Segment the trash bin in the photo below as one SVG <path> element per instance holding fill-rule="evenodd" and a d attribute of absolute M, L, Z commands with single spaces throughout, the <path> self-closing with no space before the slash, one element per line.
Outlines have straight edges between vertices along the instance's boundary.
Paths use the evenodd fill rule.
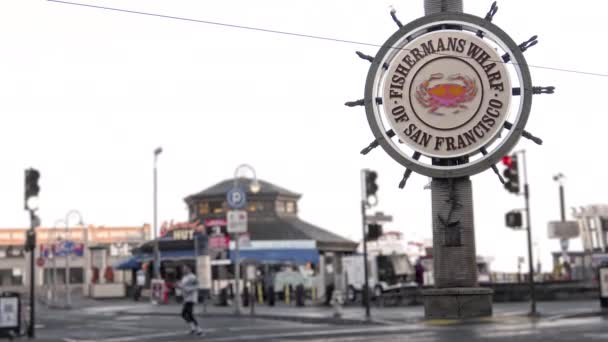
<path fill-rule="evenodd" d="M 21 330 L 21 301 L 19 293 L 13 292 L 4 292 L 0 294 L 0 337 L 11 338 L 18 336 Z"/>
<path fill-rule="evenodd" d="M 600 305 L 603 310 L 608 310 L 608 263 L 602 263 L 599 267 L 598 272 L 598 276 L 600 292 Z"/>

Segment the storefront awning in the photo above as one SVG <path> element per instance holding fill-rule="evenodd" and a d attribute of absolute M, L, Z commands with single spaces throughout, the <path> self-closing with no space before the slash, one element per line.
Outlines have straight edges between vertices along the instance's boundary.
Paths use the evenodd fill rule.
<path fill-rule="evenodd" d="M 115 263 L 113 266 L 114 269 L 122 270 L 137 269 L 141 268 L 141 263 L 150 261 L 154 259 L 154 255 L 150 253 L 146 253 L 144 254 L 140 254 L 128 257 Z M 191 250 L 177 250 L 173 251 L 160 251 L 161 261 L 172 260 L 190 259 L 194 259 L 195 252 Z"/>
<path fill-rule="evenodd" d="M 319 261 L 319 253 L 317 249 L 247 249 L 239 251 L 240 256 L 239 257 L 241 261 L 246 260 L 255 261 L 261 263 L 275 263 L 292 262 L 298 264 L 303 264 L 308 262 L 317 264 Z M 231 259 L 234 263 L 235 257 L 235 253 L 231 249 L 230 256 Z"/>
<path fill-rule="evenodd" d="M 114 264 L 113 267 L 114 269 L 123 270 L 139 269 L 141 267 L 141 263 L 142 259 L 138 256 L 133 256 L 126 258 L 119 261 Z"/>

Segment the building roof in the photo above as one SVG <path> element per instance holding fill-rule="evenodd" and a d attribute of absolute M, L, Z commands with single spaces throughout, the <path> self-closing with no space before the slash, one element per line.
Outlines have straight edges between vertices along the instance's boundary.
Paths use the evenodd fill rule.
<path fill-rule="evenodd" d="M 248 232 L 252 241 L 303 240 L 312 240 L 316 242 L 319 251 L 334 252 L 355 252 L 357 243 L 309 223 L 294 217 L 273 217 L 261 219 L 250 220 L 247 225 Z M 161 249 L 166 250 L 175 248 L 179 249 L 184 248 L 192 248 L 192 242 L 187 240 L 174 240 L 160 239 Z M 151 250 L 152 241 L 148 241 L 142 247 L 143 250 Z"/>
<path fill-rule="evenodd" d="M 86 237 L 90 243 L 107 243 L 137 241 L 144 241 L 150 237 L 151 228 L 149 224 L 145 224 L 142 226 L 133 226 L 135 227 L 123 226 L 110 227 L 89 225 L 87 226 L 70 226 L 67 235 L 70 240 L 79 241 L 84 241 Z M 0 246 L 21 245 L 25 243 L 25 239 L 26 233 L 29 228 L 0 228 Z M 37 243 L 42 244 L 61 238 L 66 238 L 66 231 L 64 227 L 35 227 Z"/>
<path fill-rule="evenodd" d="M 357 244 L 352 241 L 295 217 L 277 217 L 270 220 L 251 220 L 248 224 L 248 231 L 252 240 L 314 240 L 320 242 L 343 243 L 348 243 Z"/>
<path fill-rule="evenodd" d="M 246 189 L 247 195 L 279 195 L 289 197 L 299 198 L 302 195 L 283 188 L 269 182 L 259 179 L 258 180 L 261 187 L 259 193 L 253 194 L 249 189 L 253 179 L 247 178 L 242 178 L 238 178 L 238 185 Z M 208 197 L 225 196 L 228 191 L 234 187 L 234 179 L 226 179 L 204 190 L 186 197 L 186 201 L 192 198 Z"/>

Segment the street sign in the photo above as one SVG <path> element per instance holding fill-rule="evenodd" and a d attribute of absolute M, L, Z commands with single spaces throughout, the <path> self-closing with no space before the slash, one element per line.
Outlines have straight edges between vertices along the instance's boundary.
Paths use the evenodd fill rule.
<path fill-rule="evenodd" d="M 0 297 L 0 329 L 4 330 L 12 328 L 17 330 L 20 326 L 19 316 L 20 312 L 19 304 L 19 298 L 16 294 L 15 296 L 4 296 Z"/>
<path fill-rule="evenodd" d="M 63 240 L 58 243 L 56 247 L 55 254 L 57 256 L 64 257 L 72 253 L 74 249 L 75 245 L 73 241 L 69 240 Z"/>
<path fill-rule="evenodd" d="M 227 212 L 227 222 L 228 224 L 227 229 L 228 233 L 243 233 L 247 232 L 247 212 L 243 210 L 232 210 Z"/>
<path fill-rule="evenodd" d="M 229 244 L 230 240 L 229 236 L 222 234 L 214 234 L 209 237 L 209 248 L 215 250 L 226 250 L 229 248 Z"/>
<path fill-rule="evenodd" d="M 552 221 L 548 223 L 548 237 L 553 238 L 566 239 L 575 238 L 579 236 L 579 227 L 576 221 Z"/>
<path fill-rule="evenodd" d="M 244 248 L 251 247 L 251 245 L 250 234 L 246 232 L 244 233 L 239 233 L 238 236 L 239 243 L 240 247 L 246 247 Z"/>
<path fill-rule="evenodd" d="M 39 267 L 43 267 L 45 263 L 45 259 L 43 257 L 39 257 L 36 262 Z"/>
<path fill-rule="evenodd" d="M 366 216 L 365 218 L 367 223 L 371 223 L 388 222 L 392 222 L 393 218 L 391 215 L 385 215 L 381 212 L 378 212 L 374 214 L 376 215 L 370 216 Z"/>
<path fill-rule="evenodd" d="M 227 201 L 229 208 L 234 209 L 241 209 L 245 207 L 246 203 L 246 195 L 245 191 L 241 188 L 237 187 L 234 187 L 228 191 L 227 196 Z"/>

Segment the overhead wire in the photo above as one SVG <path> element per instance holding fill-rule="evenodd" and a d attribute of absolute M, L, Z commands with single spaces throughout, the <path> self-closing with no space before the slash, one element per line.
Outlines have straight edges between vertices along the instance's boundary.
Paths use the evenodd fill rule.
<path fill-rule="evenodd" d="M 284 35 L 312 39 L 322 40 L 350 44 L 375 47 L 382 47 L 382 44 L 377 44 L 337 38 L 301 33 L 270 29 L 258 27 L 234 24 L 225 23 L 214 21 L 182 17 L 146 12 L 117 8 L 82 3 L 59 0 L 46 0 L 50 2 L 78 6 L 107 10 L 162 18 L 199 23 L 245 30 Z M 563 68 L 528 64 L 529 67 L 534 68 L 585 75 L 601 77 L 608 77 L 608 74 L 602 73 Z M 410 50 L 407 49 L 392 47 L 396 49 Z M 504 63 L 503 61 L 495 61 L 493 62 Z M 440 53 L 434 53 L 441 55 Z"/>

